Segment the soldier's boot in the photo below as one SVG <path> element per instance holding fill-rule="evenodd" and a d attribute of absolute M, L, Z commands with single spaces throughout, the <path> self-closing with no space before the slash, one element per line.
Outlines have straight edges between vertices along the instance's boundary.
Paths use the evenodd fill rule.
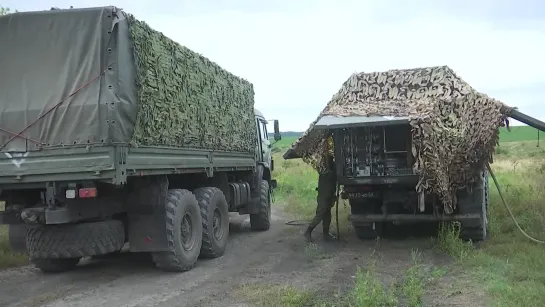
<path fill-rule="evenodd" d="M 322 224 L 323 228 L 323 237 L 325 241 L 329 241 L 337 239 L 336 238 L 336 236 L 330 233 L 331 216 L 331 212 L 327 212 L 324 217 Z"/>
<path fill-rule="evenodd" d="M 320 222 L 319 216 L 316 216 L 309 224 L 307 229 L 304 234 L 305 239 L 307 242 L 308 243 L 312 242 L 312 239 L 311 234 L 314 229 Z"/>
<path fill-rule="evenodd" d="M 308 227 L 304 234 L 305 240 L 308 243 L 312 242 L 312 238 L 311 234 L 313 229 L 312 229 L 309 227 Z"/>

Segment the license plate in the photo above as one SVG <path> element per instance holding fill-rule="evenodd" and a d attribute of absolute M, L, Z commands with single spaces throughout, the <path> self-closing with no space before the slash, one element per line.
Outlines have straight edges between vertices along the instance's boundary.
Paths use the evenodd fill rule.
<path fill-rule="evenodd" d="M 378 197 L 378 194 L 375 192 L 348 192 L 347 195 L 349 199 L 369 198 L 374 198 Z"/>

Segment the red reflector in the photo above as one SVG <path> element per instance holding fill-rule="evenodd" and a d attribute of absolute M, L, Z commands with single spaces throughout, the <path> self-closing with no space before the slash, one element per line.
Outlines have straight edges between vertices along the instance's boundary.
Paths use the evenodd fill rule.
<path fill-rule="evenodd" d="M 83 188 L 79 189 L 79 197 L 82 198 L 93 198 L 97 196 L 97 189 L 95 188 Z"/>

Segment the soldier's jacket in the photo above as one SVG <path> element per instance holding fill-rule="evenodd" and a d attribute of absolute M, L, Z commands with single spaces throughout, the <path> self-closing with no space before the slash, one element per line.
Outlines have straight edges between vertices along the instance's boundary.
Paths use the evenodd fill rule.
<path fill-rule="evenodd" d="M 337 185 L 337 180 L 335 171 L 330 171 L 326 173 L 324 173 L 319 175 L 318 182 L 318 198 L 328 198 L 334 196 L 335 196 L 336 189 Z"/>

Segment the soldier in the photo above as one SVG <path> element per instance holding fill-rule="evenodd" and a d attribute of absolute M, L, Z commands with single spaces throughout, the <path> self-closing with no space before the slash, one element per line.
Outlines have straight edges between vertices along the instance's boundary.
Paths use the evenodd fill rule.
<path fill-rule="evenodd" d="M 305 237 L 308 243 L 312 241 L 311 234 L 314 228 L 321 222 L 323 226 L 323 234 L 325 240 L 330 240 L 336 238 L 329 231 L 332 216 L 331 211 L 335 201 L 337 184 L 337 180 L 333 156 L 332 149 L 332 141 L 330 136 L 328 142 L 329 148 L 325 163 L 326 168 L 323 172 L 319 174 L 318 184 L 317 205 L 316 215 L 310 223 L 305 233 Z"/>

